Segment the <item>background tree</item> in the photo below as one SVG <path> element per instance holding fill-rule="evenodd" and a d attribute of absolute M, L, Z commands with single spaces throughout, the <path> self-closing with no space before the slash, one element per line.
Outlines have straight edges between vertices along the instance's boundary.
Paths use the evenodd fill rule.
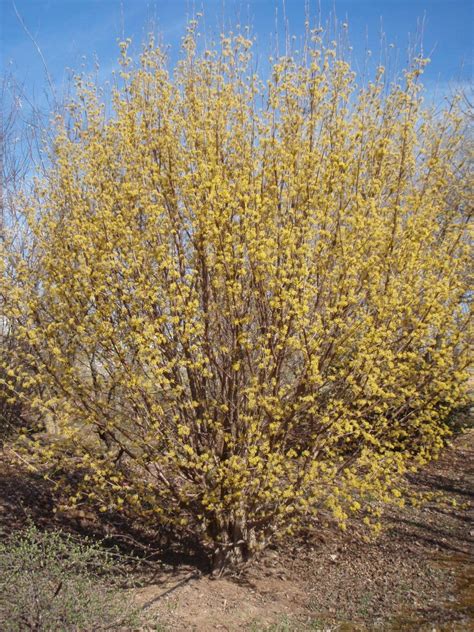
<path fill-rule="evenodd" d="M 15 253 L 22 258 L 26 258 L 28 231 L 15 202 L 16 196 L 21 188 L 25 186 L 26 175 L 33 164 L 34 142 L 33 118 L 26 114 L 22 89 L 11 73 L 6 73 L 0 80 L 0 95 L 2 106 L 0 122 L 0 248 L 3 255 L 8 251 L 9 257 L 2 257 L 0 265 L 0 274 L 13 278 Z M 5 297 L 2 293 L 0 297 L 0 381 L 0 440 L 9 435 L 23 423 L 24 406 L 20 399 L 15 397 L 11 388 L 5 388 L 3 382 L 8 379 L 12 388 L 16 382 L 13 370 L 20 360 L 17 356 L 17 347 L 19 343 L 15 335 L 16 326 L 15 321 L 8 317 L 3 308 Z"/>

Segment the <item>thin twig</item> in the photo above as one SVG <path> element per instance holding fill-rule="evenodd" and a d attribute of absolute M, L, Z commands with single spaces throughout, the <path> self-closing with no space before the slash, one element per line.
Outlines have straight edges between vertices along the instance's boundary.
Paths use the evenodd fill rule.
<path fill-rule="evenodd" d="M 39 45 L 35 38 L 29 30 L 24 21 L 21 15 L 18 10 L 14 0 L 12 0 L 12 5 L 15 13 L 19 22 L 26 34 L 32 42 L 38 53 L 43 64 L 47 80 L 51 90 L 55 104 L 57 100 L 56 97 L 56 92 L 45 58 Z"/>

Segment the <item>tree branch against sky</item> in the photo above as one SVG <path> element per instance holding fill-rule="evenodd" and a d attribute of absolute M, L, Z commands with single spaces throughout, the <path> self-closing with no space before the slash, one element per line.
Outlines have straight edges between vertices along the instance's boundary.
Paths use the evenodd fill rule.
<path fill-rule="evenodd" d="M 290 31 L 298 38 L 303 36 L 306 6 L 314 16 L 321 6 L 321 21 L 324 25 L 335 14 L 340 23 L 347 22 L 352 46 L 363 64 L 364 52 L 367 47 L 377 56 L 383 31 L 382 42 L 398 50 L 400 68 L 404 68 L 409 39 L 413 40 L 423 21 L 424 53 L 433 59 L 425 71 L 424 81 L 433 97 L 440 98 L 455 85 L 468 85 L 472 80 L 473 3 L 468 0 L 340 0 L 336 2 L 325 0 L 225 0 L 176 0 L 172 2 L 168 0 L 16 0 L 16 10 L 11 0 L 1 0 L 0 7 L 2 65 L 13 65 L 17 78 L 28 83 L 30 91 L 38 96 L 47 88 L 48 78 L 44 71 L 45 62 L 58 91 L 68 78 L 67 67 L 78 68 L 82 63 L 91 70 L 97 54 L 102 79 L 109 79 L 112 69 L 116 69 L 116 39 L 130 36 L 138 45 L 151 28 L 163 34 L 174 60 L 179 52 L 180 39 L 187 20 L 202 9 L 206 15 L 201 29 L 217 34 L 231 23 L 249 23 L 257 37 L 259 54 L 265 56 L 271 49 L 276 25 L 284 38 L 284 19 L 288 21 Z M 17 11 L 24 23 L 18 20 Z M 25 25 L 31 35 L 25 33 Z M 39 46 L 44 59 L 38 53 Z"/>

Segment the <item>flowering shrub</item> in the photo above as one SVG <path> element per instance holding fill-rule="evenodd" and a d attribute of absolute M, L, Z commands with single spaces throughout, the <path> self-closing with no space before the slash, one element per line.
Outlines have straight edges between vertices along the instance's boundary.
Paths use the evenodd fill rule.
<path fill-rule="evenodd" d="M 70 103 L 68 118 L 59 121 L 49 172 L 22 201 L 35 242 L 37 264 L 18 259 L 13 282 L 6 280 L 6 314 L 18 324 L 27 371 L 15 371 L 15 380 L 38 392 L 30 404 L 44 416 L 50 440 L 34 444 L 33 457 L 54 468 L 58 462 L 76 468 L 83 481 L 74 501 L 87 500 L 191 533 L 210 549 L 216 569 L 248 557 L 322 507 L 331 511 L 343 527 L 350 513 L 357 512 L 370 524 L 375 521 L 374 499 L 389 502 L 400 497 L 398 482 L 402 473 L 436 455 L 447 432 L 443 420 L 462 395 L 466 363 L 466 289 L 468 190 L 462 146 L 465 122 L 454 104 L 441 114 L 423 108 L 419 76 L 427 60 L 416 57 L 400 81 L 389 83 L 381 66 L 373 80 L 362 86 L 335 45 L 323 46 L 320 33 L 311 30 L 304 54 L 277 58 L 266 82 L 255 73 L 250 40 L 240 34 L 221 37 L 220 45 L 199 53 L 192 22 L 183 43 L 184 55 L 170 76 L 163 51 L 151 40 L 135 63 L 129 56 L 128 41 L 121 45 L 121 77 L 111 95 L 112 114 L 106 115 L 100 92 L 84 78 L 77 79 L 77 99 Z"/>

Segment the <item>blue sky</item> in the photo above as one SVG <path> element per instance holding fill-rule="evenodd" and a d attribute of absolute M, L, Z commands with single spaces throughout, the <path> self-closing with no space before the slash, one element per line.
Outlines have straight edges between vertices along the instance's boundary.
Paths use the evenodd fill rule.
<path fill-rule="evenodd" d="M 116 65 L 117 38 L 132 37 L 135 42 L 141 42 L 153 23 L 171 49 L 171 59 L 175 58 L 186 21 L 195 11 L 204 11 L 207 31 L 219 33 L 223 14 L 227 22 L 250 23 L 257 38 L 257 48 L 264 57 L 268 53 L 272 34 L 275 30 L 275 9 L 281 23 L 284 5 L 291 32 L 297 36 L 303 32 L 305 0 L 227 0 L 98 0 L 16 0 L 16 8 L 41 50 L 54 83 L 60 91 L 67 74 L 65 68 L 92 68 L 95 53 L 101 65 L 101 74 L 105 79 Z M 473 77 L 473 0 L 335 0 L 320 0 L 323 23 L 334 9 L 339 19 L 348 21 L 350 38 L 355 51 L 362 55 L 367 45 L 377 53 L 381 24 L 388 44 L 392 43 L 398 51 L 401 65 L 405 62 L 409 36 L 415 33 L 420 19 L 425 18 L 424 35 L 424 50 L 433 59 L 425 74 L 425 83 L 432 94 L 437 86 L 440 94 L 447 93 L 448 87 L 471 82 Z M 40 98 L 47 85 L 42 61 L 33 43 L 18 20 L 11 0 L 0 0 L 0 37 L 3 70 L 10 69 L 30 94 Z M 319 0 L 309 0 L 312 14 L 317 15 Z"/>

